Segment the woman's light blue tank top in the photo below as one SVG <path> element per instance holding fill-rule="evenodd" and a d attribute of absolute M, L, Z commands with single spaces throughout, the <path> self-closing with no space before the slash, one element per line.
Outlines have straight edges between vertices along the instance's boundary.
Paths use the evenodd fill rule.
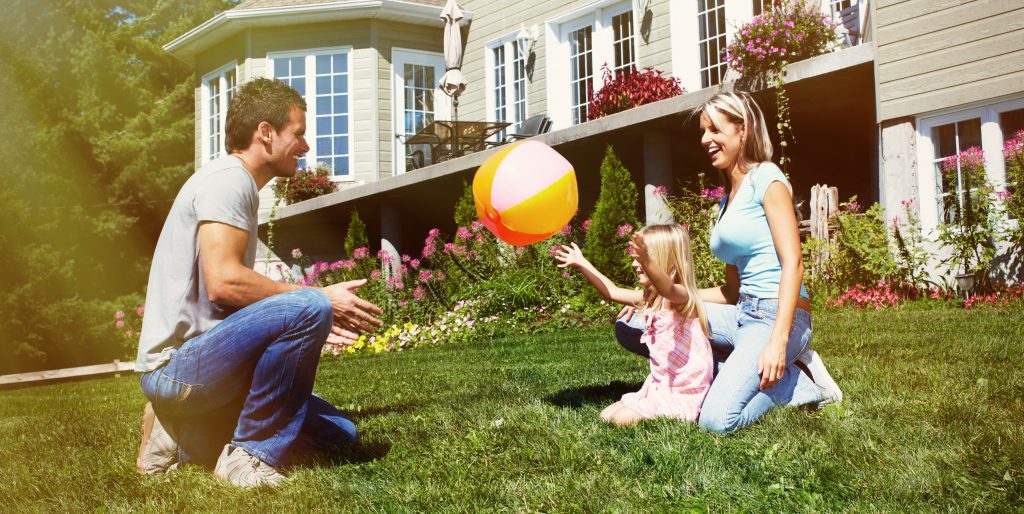
<path fill-rule="evenodd" d="M 761 298 L 778 298 L 779 292 L 781 266 L 763 206 L 763 198 L 769 186 L 778 180 L 791 189 L 789 182 L 779 168 L 774 163 L 762 163 L 747 173 L 736 191 L 732 203 L 726 208 L 727 196 L 722 200 L 720 217 L 711 234 L 710 248 L 717 258 L 738 268 L 740 279 L 740 294 Z M 809 297 L 802 283 L 799 296 Z"/>

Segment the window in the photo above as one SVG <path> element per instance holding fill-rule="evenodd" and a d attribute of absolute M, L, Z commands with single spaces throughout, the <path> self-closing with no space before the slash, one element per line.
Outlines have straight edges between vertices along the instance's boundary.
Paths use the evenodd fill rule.
<path fill-rule="evenodd" d="M 224 130 L 228 105 L 236 90 L 236 64 L 232 63 L 203 77 L 202 84 L 202 94 L 203 98 L 202 109 L 202 163 L 226 155 Z"/>
<path fill-rule="evenodd" d="M 920 169 L 918 190 L 921 198 L 921 220 L 923 228 L 931 228 L 941 223 L 950 221 L 953 206 L 962 205 L 964 195 L 975 187 L 966 182 L 958 161 L 955 173 L 942 174 L 942 160 L 976 146 L 983 151 L 986 177 L 998 192 L 1014 185 L 1006 183 L 1005 163 L 1003 157 L 1003 145 L 1015 132 L 1024 128 L 1024 97 L 1014 99 L 969 109 L 921 117 L 917 124 Z"/>
<path fill-rule="evenodd" d="M 753 13 L 755 17 L 763 13 L 773 10 L 778 3 L 779 0 L 753 0 Z"/>
<path fill-rule="evenodd" d="M 527 81 L 525 56 L 521 55 L 515 39 L 515 34 L 488 44 L 487 61 L 486 65 L 488 70 L 487 79 L 488 88 L 487 105 L 494 121 L 509 121 L 514 128 L 525 120 L 527 111 Z M 499 141 L 506 137 L 507 129 L 495 134 L 493 140 Z"/>
<path fill-rule="evenodd" d="M 945 159 L 952 156 L 957 156 L 962 152 L 972 147 L 981 147 L 981 125 L 979 117 L 966 120 L 942 125 L 932 128 L 932 140 L 936 149 L 935 158 L 932 163 L 935 175 L 936 193 L 938 219 L 942 222 L 950 222 L 953 202 L 963 206 L 965 186 L 959 160 L 956 167 L 956 174 L 948 173 L 943 173 L 942 164 Z"/>
<path fill-rule="evenodd" d="M 698 21 L 700 65 L 700 72 L 702 88 L 709 87 L 720 83 L 726 70 L 724 61 L 722 62 L 721 55 L 726 46 L 725 15 L 725 7 L 724 0 L 698 0 Z"/>
<path fill-rule="evenodd" d="M 589 93 L 593 76 L 592 49 L 592 26 L 586 26 L 570 33 L 569 39 L 570 45 L 570 67 L 571 73 L 570 80 L 572 125 L 587 121 L 589 110 Z"/>
<path fill-rule="evenodd" d="M 629 2 L 617 2 L 610 0 L 600 0 L 586 8 L 578 9 L 548 22 L 552 37 L 546 43 L 549 63 L 565 63 L 567 66 L 547 66 L 548 80 L 551 85 L 549 101 L 549 115 L 554 126 L 560 128 L 584 122 L 589 119 L 589 99 L 591 92 L 601 89 L 603 76 L 602 67 L 607 66 L 615 75 L 638 65 L 633 11 Z"/>
<path fill-rule="evenodd" d="M 615 56 L 613 71 L 617 74 L 623 71 L 628 72 L 636 63 L 634 45 L 635 36 L 633 26 L 633 12 L 630 10 L 612 17 L 611 21 L 611 25 L 613 29 L 613 45 Z"/>
<path fill-rule="evenodd" d="M 403 141 L 415 134 L 440 116 L 442 120 L 447 118 L 449 109 L 447 97 L 439 88 L 439 82 L 445 70 L 443 58 L 440 54 L 410 50 L 394 49 L 392 53 L 393 83 L 392 89 L 394 120 L 393 130 L 395 135 L 393 150 L 393 174 L 401 174 L 415 166 L 434 162 L 430 147 L 426 145 L 405 145 Z M 418 155 L 413 160 L 413 153 Z"/>
<path fill-rule="evenodd" d="M 831 10 L 832 18 L 836 20 L 840 20 L 841 16 L 840 12 L 844 9 L 848 8 L 852 6 L 856 3 L 854 0 L 829 0 L 830 10 Z"/>
<path fill-rule="evenodd" d="M 307 129 L 305 137 L 310 146 L 310 151 L 299 163 L 300 168 L 310 163 L 323 163 L 331 169 L 335 178 L 346 180 L 354 180 L 351 109 L 350 48 L 333 48 L 294 53 L 270 54 L 268 59 L 273 78 L 282 80 L 303 96 L 307 105 Z"/>

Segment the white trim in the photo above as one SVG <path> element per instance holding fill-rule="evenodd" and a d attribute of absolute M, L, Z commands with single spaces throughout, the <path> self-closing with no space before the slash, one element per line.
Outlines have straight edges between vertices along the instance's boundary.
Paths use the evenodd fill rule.
<path fill-rule="evenodd" d="M 235 71 L 235 87 L 238 87 L 238 62 L 234 60 L 227 64 L 202 76 L 201 81 L 200 128 L 200 162 L 204 164 L 216 158 L 227 154 L 225 146 L 226 133 L 225 133 L 228 104 L 228 86 L 226 77 L 228 72 Z M 209 83 L 217 79 L 220 90 L 219 107 L 219 132 L 220 136 L 219 147 L 222 155 L 215 156 L 211 155 L 209 144 L 210 135 L 209 130 Z"/>
<path fill-rule="evenodd" d="M 353 85 L 354 81 L 353 70 L 354 53 L 352 46 L 334 46 L 283 52 L 269 52 L 266 56 L 266 72 L 268 77 L 274 78 L 274 59 L 304 58 L 306 91 L 303 97 L 306 101 L 307 106 L 306 115 L 306 139 L 310 149 L 305 158 L 307 167 L 315 165 L 318 159 L 316 143 L 317 132 L 316 125 L 317 108 L 316 103 L 316 57 L 322 55 L 346 54 L 346 64 L 348 108 L 347 116 L 348 156 L 349 166 L 347 175 L 333 175 L 332 180 L 340 182 L 350 182 L 355 181 L 356 173 L 355 151 L 357 142 L 354 131 L 354 106 L 356 102 Z"/>
<path fill-rule="evenodd" d="M 1004 161 L 1002 153 L 1002 134 L 999 117 L 1000 113 L 1024 108 L 1024 95 L 1016 94 L 1015 98 L 983 104 L 974 103 L 972 107 L 957 107 L 920 115 L 916 119 L 918 145 L 918 192 L 920 199 L 920 216 L 922 227 L 927 230 L 936 227 L 938 223 L 938 212 L 935 192 L 937 187 L 933 165 L 935 158 L 935 146 L 931 137 L 932 129 L 939 126 L 976 118 L 980 120 L 981 126 L 982 150 L 984 151 L 986 175 L 996 189 L 1000 190 L 1005 186 L 1006 180 Z"/>
<path fill-rule="evenodd" d="M 393 47 L 391 55 L 391 103 L 392 121 L 390 135 L 392 150 L 392 175 L 397 176 L 406 172 L 406 164 L 404 143 L 396 137 L 404 132 L 404 90 L 400 92 L 404 87 L 403 67 L 406 63 L 435 67 L 434 107 L 435 119 L 441 119 L 450 118 L 452 106 L 448 96 L 440 88 L 440 81 L 445 70 L 443 54 L 407 48 Z"/>

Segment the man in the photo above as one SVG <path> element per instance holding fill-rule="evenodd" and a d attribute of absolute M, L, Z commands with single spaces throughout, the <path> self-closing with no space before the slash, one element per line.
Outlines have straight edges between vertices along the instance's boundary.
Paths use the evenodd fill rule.
<path fill-rule="evenodd" d="M 299 452 L 322 450 L 355 440 L 355 426 L 331 405 L 311 392 L 322 346 L 328 339 L 345 343 L 380 325 L 379 308 L 353 294 L 366 280 L 353 281 L 322 288 L 308 288 L 276 282 L 254 272 L 257 234 L 258 190 L 274 177 L 293 177 L 300 157 L 310 149 L 304 139 L 306 103 L 297 92 L 278 80 L 256 79 L 241 87 L 229 106 L 226 123 L 226 147 L 230 155 L 209 162 L 183 184 L 164 225 L 153 257 L 136 369 L 143 373 L 140 384 L 156 415 L 147 438 L 145 421 L 138 465 L 140 473 L 162 473 L 186 461 L 214 468 L 217 479 L 244 487 L 276 484 L 285 478 L 281 471 Z"/>

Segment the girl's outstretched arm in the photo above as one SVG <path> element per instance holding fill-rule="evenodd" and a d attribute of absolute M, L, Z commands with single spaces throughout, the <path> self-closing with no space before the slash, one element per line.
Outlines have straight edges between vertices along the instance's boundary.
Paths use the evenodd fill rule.
<path fill-rule="evenodd" d="M 626 289 L 616 285 L 599 271 L 585 258 L 577 245 L 573 242 L 570 246 L 562 245 L 555 255 L 559 268 L 573 267 L 578 269 L 591 283 L 605 299 L 625 305 L 638 305 L 643 299 L 643 293 L 638 290 Z"/>
<path fill-rule="evenodd" d="M 670 276 L 663 270 L 651 265 L 651 259 L 642 235 L 636 232 L 629 244 L 630 251 L 645 273 L 660 296 L 669 302 L 675 304 L 685 304 L 688 300 L 689 294 L 683 286 L 674 282 Z"/>

